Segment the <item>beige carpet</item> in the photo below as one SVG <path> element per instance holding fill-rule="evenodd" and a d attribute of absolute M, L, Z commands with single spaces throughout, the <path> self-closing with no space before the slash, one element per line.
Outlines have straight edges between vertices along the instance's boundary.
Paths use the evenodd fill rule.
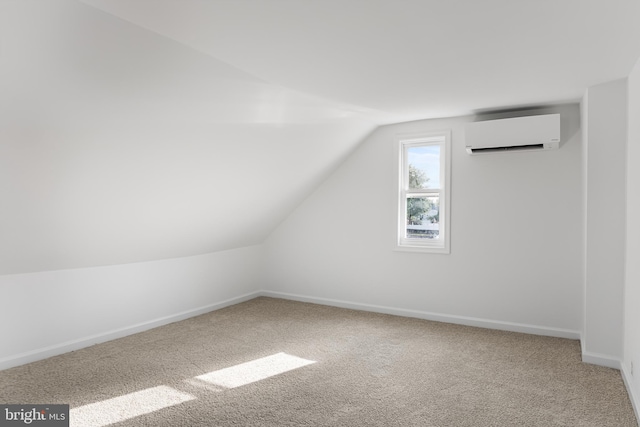
<path fill-rule="evenodd" d="M 161 426 L 592 426 L 638 426 L 619 371 L 581 363 L 578 341 L 488 330 L 274 299 L 259 298 L 225 309 L 90 348 L 0 372 L 0 403 L 69 403 L 72 408 L 72 425 Z M 283 356 L 284 363 L 303 361 L 294 369 L 271 376 Z M 225 376 L 236 376 L 235 383 L 219 382 Z"/>

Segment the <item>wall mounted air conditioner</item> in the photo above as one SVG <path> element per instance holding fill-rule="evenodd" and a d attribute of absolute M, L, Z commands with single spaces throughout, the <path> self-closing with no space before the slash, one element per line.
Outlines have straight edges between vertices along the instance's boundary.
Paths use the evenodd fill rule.
<path fill-rule="evenodd" d="M 466 125 L 465 130 L 466 149 L 469 154 L 480 154 L 496 152 L 546 150 L 559 148 L 560 138 L 560 114 L 541 115 L 474 122 Z"/>

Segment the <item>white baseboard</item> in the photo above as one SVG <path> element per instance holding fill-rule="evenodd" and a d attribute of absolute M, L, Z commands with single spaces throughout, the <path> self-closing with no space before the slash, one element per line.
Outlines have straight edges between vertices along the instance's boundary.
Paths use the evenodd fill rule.
<path fill-rule="evenodd" d="M 582 351 L 582 362 L 607 367 L 620 370 L 621 368 L 621 363 L 619 359 L 606 355 L 596 353 L 586 352 Z"/>
<path fill-rule="evenodd" d="M 580 339 L 581 343 L 582 362 L 607 367 L 615 369 L 621 370 L 622 364 L 620 359 L 610 355 L 600 354 L 601 353 L 590 352 L 585 349 L 585 340 L 581 335 Z"/>
<path fill-rule="evenodd" d="M 317 297 L 313 297 L 272 291 L 262 291 L 260 295 L 271 297 L 345 308 L 416 318 L 483 328 L 525 333 L 537 335 L 548 336 L 572 339 L 576 340 L 580 339 L 580 332 L 577 331 L 515 323 L 489 320 L 477 318 L 436 313 L 416 310 L 404 309 L 338 300 Z"/>
<path fill-rule="evenodd" d="M 634 392 L 632 385 L 631 375 L 624 364 L 623 364 L 620 369 L 622 377 L 635 413 L 636 419 L 640 423 L 640 396 Z"/>
<path fill-rule="evenodd" d="M 261 296 L 272 297 L 351 309 L 374 312 L 477 327 L 500 330 L 571 339 L 581 339 L 581 335 L 578 331 L 491 320 L 469 317 L 398 308 L 316 297 L 271 291 L 257 291 L 213 304 L 115 330 L 34 350 L 0 359 L 0 370 L 6 369 L 40 360 L 115 339 L 141 332 L 243 302 Z M 613 368 L 621 370 L 621 360 L 604 355 L 587 352 L 582 347 L 582 358 L 584 362 Z"/>
<path fill-rule="evenodd" d="M 88 347 L 97 344 L 131 335 L 161 326 L 203 314 L 258 297 L 262 294 L 258 291 L 205 306 L 149 321 L 118 329 L 38 349 L 0 359 L 0 370 L 6 369 L 44 359 L 54 356 Z"/>

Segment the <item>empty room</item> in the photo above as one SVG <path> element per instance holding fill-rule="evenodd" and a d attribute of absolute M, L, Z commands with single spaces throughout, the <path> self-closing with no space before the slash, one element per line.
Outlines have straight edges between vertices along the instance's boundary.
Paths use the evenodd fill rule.
<path fill-rule="evenodd" d="M 640 106 L 640 1 L 636 0 L 338 0 L 0 0 L 0 426 L 588 426 L 637 427 L 640 408 Z"/>

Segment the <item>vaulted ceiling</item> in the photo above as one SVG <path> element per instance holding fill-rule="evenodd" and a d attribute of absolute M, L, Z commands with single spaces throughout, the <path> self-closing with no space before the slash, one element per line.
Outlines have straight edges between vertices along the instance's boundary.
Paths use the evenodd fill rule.
<path fill-rule="evenodd" d="M 192 255 L 260 243 L 313 188 L 379 124 L 465 114 L 488 109 L 577 101 L 588 86 L 626 76 L 640 53 L 640 0 L 545 0 L 525 2 L 509 0 L 307 0 L 230 1 L 221 0 L 0 0 L 0 274 L 6 274 L 123 263 Z"/>

